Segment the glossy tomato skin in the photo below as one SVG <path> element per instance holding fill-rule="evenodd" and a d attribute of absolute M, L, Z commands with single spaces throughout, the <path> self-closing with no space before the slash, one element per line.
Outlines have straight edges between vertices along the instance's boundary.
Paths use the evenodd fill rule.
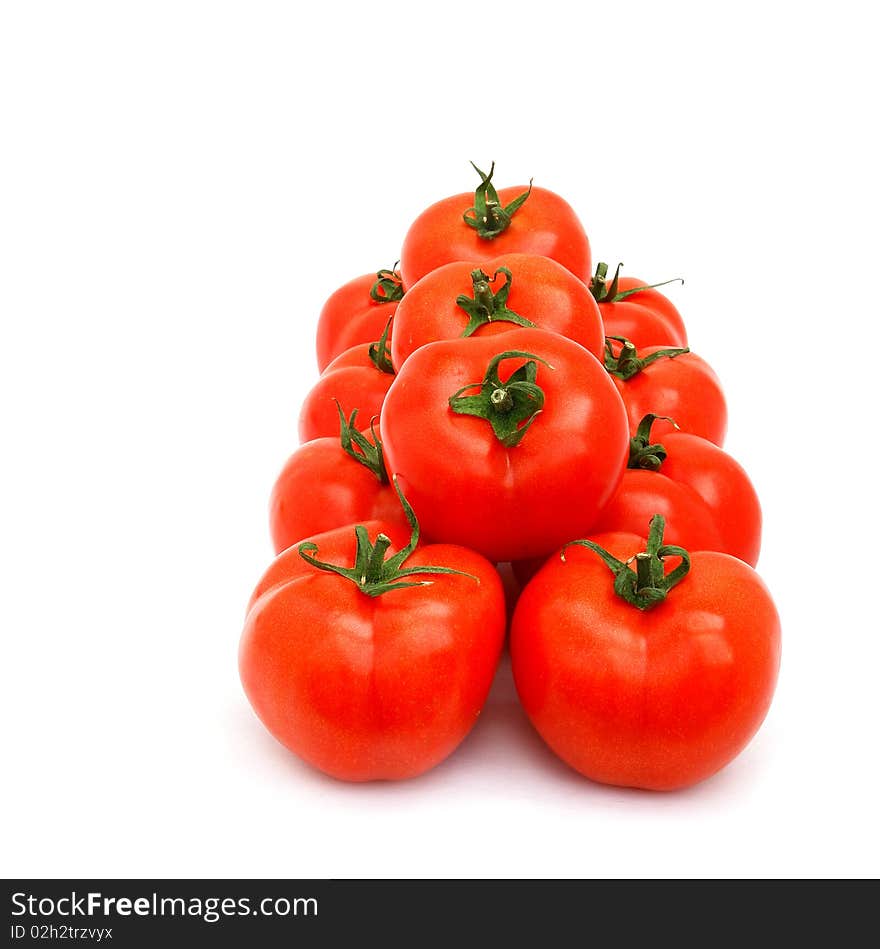
<path fill-rule="evenodd" d="M 643 370 L 625 381 L 613 376 L 614 381 L 625 403 L 633 435 L 643 417 L 649 413 L 671 417 L 682 431 L 692 433 L 708 440 L 719 446 L 723 445 L 727 429 L 727 407 L 720 381 L 708 363 L 696 354 L 689 352 L 672 358 L 662 357 L 646 366 Z M 676 430 L 670 422 L 658 419 L 653 428 L 654 437 L 660 440 Z M 643 358 L 663 348 L 659 346 L 650 346 L 639 350 L 639 356 Z"/>
<path fill-rule="evenodd" d="M 618 291 L 623 292 L 639 287 L 646 288 L 617 302 L 599 302 L 599 306 L 607 335 L 627 338 L 639 349 L 651 346 L 664 348 L 673 347 L 687 347 L 688 343 L 686 328 L 680 313 L 668 297 L 636 278 L 620 277 L 618 281 Z"/>
<path fill-rule="evenodd" d="M 376 272 L 353 279 L 334 292 L 326 301 L 319 315 L 316 338 L 317 359 L 319 371 L 323 372 L 337 356 L 354 346 L 376 341 L 380 338 L 389 318 L 393 316 L 399 301 L 377 302 L 371 298 L 370 292 L 377 279 Z"/>
<path fill-rule="evenodd" d="M 379 414 L 386 394 L 394 378 L 393 374 L 384 372 L 373 363 L 369 356 L 370 344 L 361 344 L 351 348 L 335 358 L 325 370 L 304 399 L 299 418 L 298 430 L 300 441 L 305 442 L 318 438 L 332 436 L 339 433 L 339 417 L 336 400 L 347 415 L 357 409 L 362 420 L 367 423 Z"/>
<path fill-rule="evenodd" d="M 662 474 L 697 494 L 709 510 L 720 536 L 720 546 L 698 548 L 716 550 L 733 555 L 754 567 L 757 563 L 761 549 L 762 514 L 757 492 L 743 467 L 733 458 L 710 441 L 685 432 L 674 432 L 662 437 L 668 455 L 662 466 Z"/>
<path fill-rule="evenodd" d="M 665 542 L 694 550 L 712 550 L 730 554 L 755 567 L 760 552 L 762 519 L 759 498 L 746 472 L 732 457 L 710 441 L 688 433 L 674 432 L 663 436 L 662 444 L 668 454 L 658 471 L 628 469 L 615 496 L 601 512 L 594 527 L 595 532 L 623 531 L 636 533 L 646 525 L 654 514 L 662 514 L 666 521 Z"/>
<path fill-rule="evenodd" d="M 600 513 L 593 528 L 594 533 L 625 532 L 636 533 L 647 525 L 654 514 L 661 514 L 666 520 L 665 542 L 691 549 L 719 550 L 722 544 L 720 531 L 709 508 L 699 495 L 689 487 L 669 477 L 662 471 L 655 472 L 628 468 L 615 495 Z"/>
<path fill-rule="evenodd" d="M 405 289 L 409 289 L 421 278 L 438 267 L 454 261 L 488 261 L 502 254 L 521 253 L 549 257 L 559 262 L 586 284 L 591 276 L 591 257 L 589 241 L 582 225 L 574 211 L 563 198 L 549 190 L 533 186 L 530 196 L 514 214 L 507 229 L 492 239 L 483 238 L 463 220 L 463 213 L 474 204 L 474 192 L 467 192 L 444 199 L 430 206 L 411 225 L 405 237 L 401 253 L 400 271 Z M 506 206 L 526 190 L 528 186 L 498 189 L 501 205 Z"/>
<path fill-rule="evenodd" d="M 311 535 L 337 528 L 373 520 L 389 521 L 406 528 L 406 520 L 395 492 L 389 483 L 380 481 L 368 468 L 345 453 L 338 436 L 318 438 L 301 445 L 286 462 L 273 487 L 270 500 L 270 531 L 276 554 Z"/>
<path fill-rule="evenodd" d="M 717 552 L 691 552 L 691 572 L 658 607 L 641 612 L 615 595 L 611 573 L 596 554 L 582 547 L 568 547 L 565 561 L 552 556 L 521 593 L 512 624 L 510 647 L 514 676 L 521 702 L 536 729 L 555 753 L 581 774 L 601 783 L 657 790 L 681 789 L 710 777 L 736 757 L 754 735 L 767 713 L 776 683 L 780 657 L 780 624 L 771 596 L 757 574 L 739 559 Z M 644 540 L 631 534 L 604 534 L 592 539 L 623 561 L 644 548 Z"/>
<path fill-rule="evenodd" d="M 507 268 L 511 274 L 510 292 L 507 301 L 507 308 L 543 329 L 558 333 L 576 341 L 598 358 L 602 358 L 605 334 L 598 305 L 584 284 L 559 263 L 549 258 L 525 254 L 507 254 L 484 261 L 465 261 L 449 263 L 429 273 L 410 288 L 396 311 L 392 341 L 392 361 L 398 368 L 419 347 L 433 341 L 460 338 L 469 322 L 469 315 L 455 303 L 459 294 L 473 299 L 472 270 L 481 269 L 489 276 L 498 275 L 491 288 L 496 293 L 507 281 L 498 268 Z M 518 328 L 517 324 L 500 319 L 478 327 L 469 339 L 503 334 Z"/>
<path fill-rule="evenodd" d="M 257 715 L 273 736 L 309 764 L 334 777 L 348 781 L 391 780 L 414 777 L 430 769 L 451 754 L 473 726 L 486 699 L 501 652 L 505 626 L 504 594 L 495 568 L 474 552 L 442 544 L 416 549 L 407 565 L 442 565 L 465 571 L 472 576 L 436 575 L 410 578 L 431 580 L 427 585 L 389 591 L 373 599 L 348 580 L 306 565 L 294 547 L 281 554 L 254 593 L 240 644 L 239 665 L 243 687 Z M 350 566 L 355 556 L 354 532 L 350 528 L 314 537 L 321 559 Z M 372 538 L 381 528 L 399 544 L 406 543 L 396 527 L 374 523 L 368 526 Z"/>
<path fill-rule="evenodd" d="M 387 396 L 380 424 L 389 472 L 398 474 L 402 489 L 415 510 L 426 538 L 469 546 L 497 562 L 539 556 L 586 531 L 617 488 L 629 453 L 626 417 L 621 400 L 602 365 L 577 343 L 544 330 L 524 328 L 500 336 L 435 342 L 416 350 L 401 368 Z M 447 401 L 457 390 L 481 380 L 491 359 L 504 351 L 523 351 L 542 358 L 554 368 L 538 364 L 537 383 L 545 392 L 544 408 L 518 445 L 508 449 L 495 436 L 487 420 L 452 412 Z M 521 358 L 502 361 L 499 374 L 504 381 L 527 361 Z"/>

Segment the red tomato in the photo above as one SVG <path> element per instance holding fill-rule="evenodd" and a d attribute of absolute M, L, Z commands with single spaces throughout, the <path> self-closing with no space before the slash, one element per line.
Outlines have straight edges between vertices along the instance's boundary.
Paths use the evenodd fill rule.
<path fill-rule="evenodd" d="M 395 271 L 382 271 L 357 277 L 334 292 L 325 302 L 318 319 L 316 346 L 319 371 L 323 372 L 334 358 L 354 346 L 379 339 L 389 319 L 394 313 L 403 294 L 399 274 Z"/>
<path fill-rule="evenodd" d="M 386 354 L 384 359 L 377 355 L 383 343 L 363 344 L 353 347 L 334 359 L 305 398 L 300 412 L 298 429 L 301 442 L 335 435 L 339 430 L 338 403 L 348 409 L 358 409 L 363 420 L 367 421 L 379 415 L 387 392 L 394 378 L 394 371 Z"/>
<path fill-rule="evenodd" d="M 486 700 L 502 648 L 505 626 L 505 602 L 500 580 L 494 566 L 472 551 L 444 544 L 415 548 L 416 532 L 407 547 L 380 565 L 382 558 L 402 545 L 401 530 L 393 525 L 374 522 L 356 529 L 346 528 L 321 534 L 280 554 L 254 593 L 240 644 L 239 665 L 243 687 L 258 717 L 275 738 L 311 765 L 341 780 L 405 779 L 423 773 L 447 757 L 468 734 Z"/>
<path fill-rule="evenodd" d="M 567 546 L 564 559 L 551 556 L 519 597 L 512 625 L 510 648 L 515 681 L 523 707 L 539 733 L 558 756 L 587 777 L 606 784 L 661 790 L 686 787 L 711 776 L 732 760 L 749 742 L 767 713 L 776 683 L 780 653 L 780 621 L 769 593 L 758 575 L 741 560 L 719 552 L 699 550 L 688 555 L 680 548 L 662 545 L 662 517 L 652 521 L 648 544 L 635 535 L 621 533 L 596 535 L 592 541 L 610 553 L 612 562 L 582 546 Z M 686 558 L 664 578 L 663 557 Z M 623 562 L 647 548 L 637 561 L 639 575 Z M 632 605 L 614 590 L 620 589 L 641 605 Z"/>
<path fill-rule="evenodd" d="M 587 529 L 616 490 L 626 463 L 628 440 L 625 409 L 603 366 L 581 346 L 561 336 L 540 329 L 518 328 L 502 336 L 441 341 L 419 348 L 405 361 L 387 396 L 380 423 L 389 471 L 397 474 L 430 539 L 463 544 L 498 562 L 545 554 Z"/>
<path fill-rule="evenodd" d="M 607 336 L 628 338 L 637 348 L 652 346 L 669 347 L 686 347 L 688 343 L 686 330 L 682 317 L 669 299 L 655 288 L 675 281 L 665 281 L 661 284 L 649 285 L 635 278 L 619 276 L 620 264 L 609 286 L 606 281 L 607 264 L 599 263 L 590 284 L 591 293 L 598 302 Z"/>
<path fill-rule="evenodd" d="M 593 528 L 594 532 L 639 532 L 653 514 L 662 514 L 667 520 L 666 542 L 698 550 L 712 550 L 728 553 L 755 567 L 760 550 L 762 517 L 758 497 L 744 469 L 729 455 L 710 441 L 689 433 L 673 432 L 663 436 L 662 444 L 652 441 L 651 429 L 654 416 L 647 415 L 631 443 L 629 467 L 616 494 L 600 514 Z"/>
<path fill-rule="evenodd" d="M 639 532 L 654 513 L 662 514 L 667 520 L 667 539 L 671 543 L 693 549 L 719 550 L 722 546 L 720 531 L 710 510 L 698 494 L 687 486 L 660 473 L 639 469 L 630 469 L 625 472 L 618 491 L 596 520 L 593 531 L 597 533 L 614 532 Z"/>
<path fill-rule="evenodd" d="M 492 180 L 494 163 L 487 175 L 475 167 L 483 180 L 474 193 L 463 193 L 439 201 L 424 211 L 409 228 L 403 243 L 400 267 L 404 286 L 407 290 L 418 280 L 441 265 L 455 261 L 486 262 L 502 254 L 523 253 L 553 258 L 586 283 L 590 278 L 591 262 L 589 241 L 582 225 L 571 207 L 559 196 L 543 188 L 524 186 L 495 190 Z"/>
<path fill-rule="evenodd" d="M 407 524 L 399 502 L 389 481 L 383 458 L 381 442 L 375 434 L 355 430 L 356 410 L 348 421 L 339 409 L 341 435 L 315 439 L 300 446 L 287 461 L 273 488 L 270 503 L 270 529 L 275 551 L 279 552 L 313 534 L 373 519 Z"/>
<path fill-rule="evenodd" d="M 723 445 L 727 427 L 727 407 L 719 379 L 707 362 L 688 350 L 650 346 L 637 351 L 629 340 L 608 336 L 606 344 L 606 366 L 621 394 L 627 410 L 632 434 L 636 433 L 640 421 L 649 413 L 673 418 L 679 429 L 705 438 L 719 446 Z M 654 435 L 659 438 L 676 430 L 671 422 L 658 420 Z M 611 345 L 614 340 L 621 344 L 619 350 Z"/>
<path fill-rule="evenodd" d="M 575 340 L 599 358 L 603 358 L 604 331 L 598 305 L 584 284 L 560 264 L 549 258 L 523 254 L 507 254 L 479 264 L 472 262 L 454 262 L 438 268 L 418 281 L 401 301 L 395 316 L 392 343 L 392 362 L 400 367 L 414 350 L 430 342 L 467 336 L 482 337 L 505 333 L 520 326 L 534 325 Z"/>

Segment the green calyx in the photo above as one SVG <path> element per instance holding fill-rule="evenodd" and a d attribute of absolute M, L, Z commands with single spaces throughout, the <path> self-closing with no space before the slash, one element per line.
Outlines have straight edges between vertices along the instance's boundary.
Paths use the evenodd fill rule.
<path fill-rule="evenodd" d="M 519 351 L 506 351 L 495 356 L 488 365 L 484 377 L 481 381 L 464 386 L 449 398 L 450 409 L 458 414 L 477 416 L 489 422 L 496 437 L 508 448 L 518 445 L 543 408 L 545 398 L 543 390 L 536 383 L 537 363 L 553 368 L 544 360 L 530 353 Z M 523 358 L 529 360 L 504 381 L 500 379 L 498 368 L 502 361 L 510 358 Z M 480 388 L 476 395 L 465 396 L 461 394 L 473 388 Z"/>
<path fill-rule="evenodd" d="M 432 581 L 411 581 L 404 578 L 420 574 L 455 574 L 468 577 L 479 583 L 479 579 L 462 571 L 440 566 L 427 566 L 407 567 L 403 566 L 418 544 L 420 532 L 418 522 L 412 509 L 402 493 L 395 477 L 394 486 L 411 528 L 410 544 L 396 554 L 386 559 L 386 555 L 391 544 L 391 539 L 383 533 L 377 535 L 375 542 L 371 543 L 366 528 L 361 524 L 354 528 L 357 541 L 355 564 L 349 568 L 318 560 L 313 554 L 318 552 L 318 546 L 312 542 L 301 543 L 298 547 L 299 554 L 307 562 L 318 569 L 334 573 L 353 582 L 362 593 L 374 598 L 393 590 L 425 585 Z"/>
<path fill-rule="evenodd" d="M 389 335 L 393 318 L 393 314 L 387 321 L 380 339 L 369 346 L 369 357 L 375 367 L 381 372 L 394 375 L 395 371 L 391 360 L 390 351 Z"/>
<path fill-rule="evenodd" d="M 606 336 L 604 364 L 607 371 L 611 374 L 625 381 L 630 379 L 656 360 L 663 358 L 673 358 L 690 352 L 689 348 L 669 348 L 659 350 L 643 358 L 639 358 L 634 344 L 625 337 L 615 336 Z M 611 341 L 619 342 L 621 346 L 620 351 L 615 355 Z"/>
<path fill-rule="evenodd" d="M 471 162 L 472 166 L 481 177 L 481 184 L 475 189 L 474 204 L 464 212 L 463 219 L 467 225 L 475 229 L 481 238 L 489 240 L 494 239 L 508 228 L 515 213 L 529 197 L 532 187 L 531 179 L 528 189 L 517 197 L 505 207 L 501 206 L 500 199 L 492 182 L 495 166 L 493 161 L 488 175 Z"/>
<path fill-rule="evenodd" d="M 622 264 L 618 264 L 613 278 L 609 286 L 606 281 L 608 266 L 605 262 L 597 263 L 596 271 L 591 280 L 589 286 L 590 291 L 597 302 L 615 303 L 646 290 L 661 287 L 676 282 L 684 283 L 683 278 L 673 278 L 656 284 L 636 287 L 622 291 L 618 289 L 620 272 Z"/>
<path fill-rule="evenodd" d="M 658 419 L 668 421 L 678 430 L 678 425 L 669 416 L 659 416 L 649 413 L 644 416 L 638 426 L 635 434 L 630 440 L 630 447 L 629 458 L 627 467 L 631 469 L 642 469 L 652 471 L 658 471 L 667 457 L 667 451 L 662 444 L 650 442 L 650 433 L 654 422 Z"/>
<path fill-rule="evenodd" d="M 565 546 L 561 556 L 565 561 L 565 550 L 570 546 L 582 546 L 598 554 L 614 576 L 614 592 L 631 605 L 643 611 L 654 608 L 664 601 L 670 590 L 686 577 L 690 569 L 690 555 L 683 547 L 662 544 L 666 520 L 658 513 L 651 518 L 645 551 L 635 555 L 630 562 L 624 563 L 594 542 L 587 540 L 576 540 Z M 681 563 L 669 573 L 665 572 L 664 558 L 669 556 L 681 558 Z M 628 564 L 635 561 L 635 570 Z"/>
<path fill-rule="evenodd" d="M 340 423 L 340 440 L 342 449 L 352 458 L 369 469 L 381 484 L 386 484 L 390 482 L 384 460 L 383 445 L 374 428 L 375 418 L 370 421 L 370 432 L 374 441 L 372 441 L 355 428 L 356 419 L 358 412 L 357 408 L 352 412 L 350 418 L 346 419 L 340 403 L 336 400 Z"/>
<path fill-rule="evenodd" d="M 534 323 L 511 310 L 507 306 L 512 280 L 511 270 L 502 266 L 490 277 L 479 268 L 472 271 L 473 299 L 461 293 L 456 299 L 456 303 L 469 317 L 469 322 L 460 336 L 469 337 L 480 327 L 490 322 L 507 322 L 526 327 L 534 327 Z M 500 273 L 506 278 L 503 284 L 498 290 L 493 292 L 490 284 L 496 281 Z"/>
<path fill-rule="evenodd" d="M 399 301 L 404 295 L 401 275 L 396 269 L 398 264 L 396 262 L 392 270 L 382 269 L 375 274 L 377 278 L 370 290 L 370 296 L 373 301 L 379 303 L 385 303 Z"/>

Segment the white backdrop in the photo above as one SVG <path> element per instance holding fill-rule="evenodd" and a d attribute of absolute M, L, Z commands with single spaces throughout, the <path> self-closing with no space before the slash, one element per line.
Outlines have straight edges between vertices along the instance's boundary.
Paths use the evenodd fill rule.
<path fill-rule="evenodd" d="M 865 3 L 738 3 L 721 12 L 712 4 L 445 3 L 443 8 L 406 4 L 150 3 L 5 4 L 0 15 L 0 313 L 2 317 L 2 513 L 4 842 L 0 867 L 6 876 L 599 876 L 878 875 L 877 747 L 880 628 L 872 551 L 878 535 L 875 400 L 878 369 L 876 67 Z M 271 740 L 251 713 L 237 680 L 236 651 L 244 604 L 271 555 L 265 506 L 275 474 L 294 446 L 298 404 L 315 379 L 314 322 L 325 296 L 350 277 L 394 264 L 407 223 L 431 201 L 474 186 L 469 161 L 498 163 L 498 185 L 534 182 L 562 193 L 582 216 L 598 258 L 645 279 L 687 278 L 669 291 L 688 323 L 692 345 L 722 376 L 731 409 L 727 449 L 747 467 L 764 503 L 765 537 L 760 567 L 783 616 L 783 667 L 775 703 L 759 736 L 727 771 L 687 793 L 656 795 L 593 786 L 555 761 L 520 714 L 506 668 L 474 733 L 453 757 L 425 778 L 394 785 L 346 786 L 316 774 Z"/>

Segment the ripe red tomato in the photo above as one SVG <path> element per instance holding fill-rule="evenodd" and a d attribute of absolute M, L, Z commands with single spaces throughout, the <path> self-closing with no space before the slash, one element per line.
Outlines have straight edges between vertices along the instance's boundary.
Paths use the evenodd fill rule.
<path fill-rule="evenodd" d="M 505 605 L 501 583 L 494 566 L 474 552 L 449 545 L 416 547 L 416 530 L 405 548 L 398 526 L 375 523 L 323 533 L 280 554 L 254 592 L 240 645 L 239 666 L 243 687 L 258 717 L 275 738 L 309 764 L 339 779 L 354 781 L 409 778 L 423 773 L 447 757 L 469 733 L 486 699 L 499 659 L 505 632 Z"/>
<path fill-rule="evenodd" d="M 679 429 L 705 438 L 719 446 L 723 445 L 727 427 L 727 407 L 719 379 L 707 362 L 688 350 L 650 346 L 638 351 L 628 339 L 608 336 L 606 342 L 606 366 L 621 394 L 627 410 L 631 433 L 635 434 L 642 419 L 648 414 L 673 418 Z M 676 430 L 671 422 L 658 420 L 654 434 L 658 439 Z"/>
<path fill-rule="evenodd" d="M 614 493 L 624 470 L 628 448 L 626 416 L 621 400 L 600 362 L 575 342 L 540 329 L 518 328 L 502 336 L 441 341 L 417 349 L 402 366 L 385 400 L 380 425 L 389 471 L 395 473 L 418 514 L 428 538 L 469 546 L 496 562 L 546 554 L 573 536 L 588 531 L 598 512 Z"/>
<path fill-rule="evenodd" d="M 606 283 L 608 265 L 600 262 L 590 282 L 591 293 L 598 302 L 607 335 L 613 337 L 626 337 L 639 349 L 650 346 L 669 347 L 687 347 L 688 341 L 684 322 L 677 309 L 667 297 L 655 288 L 675 281 L 665 281 L 661 284 L 649 285 L 639 279 L 619 276 L 620 264 L 610 284 Z"/>
<path fill-rule="evenodd" d="M 745 747 L 764 719 L 774 692 L 780 657 L 780 625 L 770 594 L 758 575 L 739 559 L 712 550 L 687 553 L 680 548 L 662 545 L 662 517 L 652 521 L 648 544 L 634 534 L 598 534 L 591 540 L 610 554 L 608 558 L 582 546 L 567 546 L 564 559 L 553 555 L 520 594 L 513 620 L 510 645 L 513 672 L 521 702 L 536 729 L 557 755 L 586 777 L 608 784 L 660 790 L 688 787 L 718 772 Z M 683 557 L 682 564 L 665 575 L 664 557 Z M 635 571 L 624 562 L 641 552 Z M 638 606 L 627 601 L 616 590 L 632 597 Z"/>
<path fill-rule="evenodd" d="M 639 532 L 655 513 L 663 515 L 667 521 L 666 542 L 697 550 L 712 550 L 728 553 L 755 567 L 760 551 L 762 517 L 758 497 L 744 469 L 729 455 L 710 441 L 690 433 L 674 432 L 663 436 L 662 444 L 652 439 L 651 428 L 655 416 L 649 415 L 643 419 L 631 444 L 629 466 L 615 495 L 601 512 L 593 528 L 594 532 Z"/>
<path fill-rule="evenodd" d="M 333 360 L 304 399 L 299 418 L 298 428 L 300 441 L 304 442 L 317 438 L 332 436 L 339 432 L 339 418 L 337 402 L 347 410 L 357 409 L 365 422 L 379 415 L 387 392 L 394 378 L 394 372 L 389 357 L 384 335 L 380 343 L 356 345 Z"/>
<path fill-rule="evenodd" d="M 393 315 L 404 292 L 397 271 L 382 270 L 377 273 L 368 274 L 355 278 L 334 292 L 325 302 L 318 319 L 316 345 L 319 371 L 323 372 L 334 358 L 354 346 L 375 341 L 380 338 L 389 318 Z"/>
<path fill-rule="evenodd" d="M 506 188 L 496 191 L 492 182 L 494 162 L 487 175 L 474 166 L 481 177 L 481 183 L 474 193 L 463 193 L 441 200 L 425 210 L 409 228 L 402 247 L 400 268 L 404 287 L 408 290 L 416 281 L 441 265 L 455 261 L 485 262 L 502 254 L 525 253 L 553 258 L 586 284 L 591 274 L 590 246 L 584 228 L 571 207 L 557 194 L 542 188 L 529 186 Z"/>
<path fill-rule="evenodd" d="M 478 264 L 474 262 L 453 262 L 438 268 L 418 281 L 408 292 L 396 311 L 392 341 L 392 362 L 399 368 L 414 350 L 430 342 L 467 336 L 482 337 L 505 333 L 520 326 L 534 325 L 573 339 L 601 359 L 604 351 L 604 331 L 598 305 L 584 284 L 559 263 L 549 258 L 523 254 L 506 254 Z"/>
<path fill-rule="evenodd" d="M 383 458 L 381 442 L 375 432 L 360 432 L 355 429 L 357 410 L 347 420 L 339 409 L 341 433 L 335 437 L 313 439 L 300 446 L 287 461 L 273 488 L 270 503 L 270 529 L 275 551 L 279 552 L 311 535 L 369 520 L 378 520 L 406 525 L 406 520 L 395 492 L 389 481 Z"/>

